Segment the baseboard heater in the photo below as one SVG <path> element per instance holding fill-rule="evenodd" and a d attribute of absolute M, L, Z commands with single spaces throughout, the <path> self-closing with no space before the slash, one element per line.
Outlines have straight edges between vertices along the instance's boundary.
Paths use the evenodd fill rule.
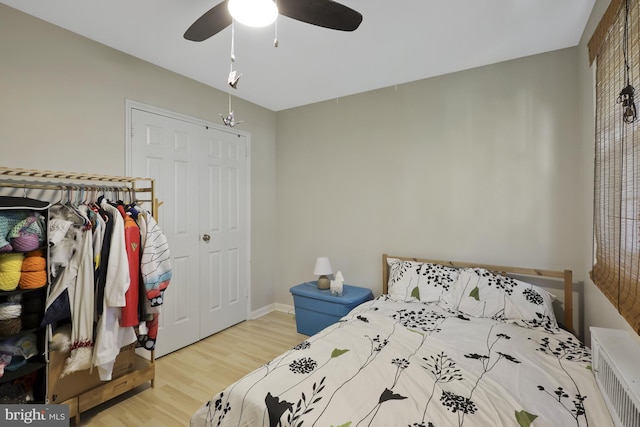
<path fill-rule="evenodd" d="M 640 427 L 640 370 L 638 366 L 640 359 L 640 343 L 637 337 L 633 337 L 628 331 L 621 330 L 591 327 L 592 365 L 596 380 L 616 427 Z"/>

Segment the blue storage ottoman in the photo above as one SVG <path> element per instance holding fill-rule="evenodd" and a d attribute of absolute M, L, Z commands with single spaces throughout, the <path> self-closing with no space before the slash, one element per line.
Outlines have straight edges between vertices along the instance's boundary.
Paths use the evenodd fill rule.
<path fill-rule="evenodd" d="M 354 308 L 362 303 L 373 299 L 373 295 L 371 289 L 347 285 L 343 285 L 343 296 L 334 296 L 330 294 L 330 290 L 321 290 L 317 288 L 317 284 L 315 281 L 300 284 L 290 289 L 294 300 L 296 324 L 298 333 L 309 335 L 313 335 L 336 322 L 341 318 L 347 314 Z"/>

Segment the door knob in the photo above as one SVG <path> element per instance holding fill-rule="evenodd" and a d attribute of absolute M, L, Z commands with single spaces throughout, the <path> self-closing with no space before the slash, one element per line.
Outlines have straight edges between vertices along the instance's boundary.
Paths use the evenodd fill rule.
<path fill-rule="evenodd" d="M 202 236 L 202 240 L 206 242 L 209 242 L 211 238 L 212 237 L 208 234 L 205 234 Z"/>

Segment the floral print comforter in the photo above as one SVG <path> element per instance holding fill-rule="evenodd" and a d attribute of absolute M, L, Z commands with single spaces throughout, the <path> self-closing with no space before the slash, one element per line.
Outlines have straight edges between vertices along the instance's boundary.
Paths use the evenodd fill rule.
<path fill-rule="evenodd" d="M 190 426 L 316 426 L 320 427 L 339 426 L 404 426 L 415 427 L 476 426 L 564 427 L 575 426 L 609 427 L 613 425 L 592 373 L 590 351 L 571 334 L 562 330 L 552 333 L 486 318 L 474 318 L 427 303 L 415 302 L 394 302 L 384 296 L 357 307 L 344 318 L 231 385 L 203 405 L 192 417 Z"/>

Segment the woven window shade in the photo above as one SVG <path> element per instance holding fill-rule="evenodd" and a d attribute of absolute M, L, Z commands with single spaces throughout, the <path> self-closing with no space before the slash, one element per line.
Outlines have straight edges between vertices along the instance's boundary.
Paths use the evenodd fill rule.
<path fill-rule="evenodd" d="M 626 85 L 624 49 L 625 1 L 614 0 L 589 44 L 590 53 L 593 46 L 596 63 L 596 93 L 594 215 L 594 232 L 595 236 L 594 261 L 591 278 L 618 310 L 636 332 L 640 332 L 640 119 L 628 125 L 622 121 L 622 106 L 616 101 L 620 92 Z M 638 0 L 630 0 L 629 5 L 628 28 L 628 48 L 627 53 L 630 83 L 636 88 L 636 108 L 640 99 L 640 9 Z M 604 28 L 605 19 L 609 21 L 609 29 Z"/>

